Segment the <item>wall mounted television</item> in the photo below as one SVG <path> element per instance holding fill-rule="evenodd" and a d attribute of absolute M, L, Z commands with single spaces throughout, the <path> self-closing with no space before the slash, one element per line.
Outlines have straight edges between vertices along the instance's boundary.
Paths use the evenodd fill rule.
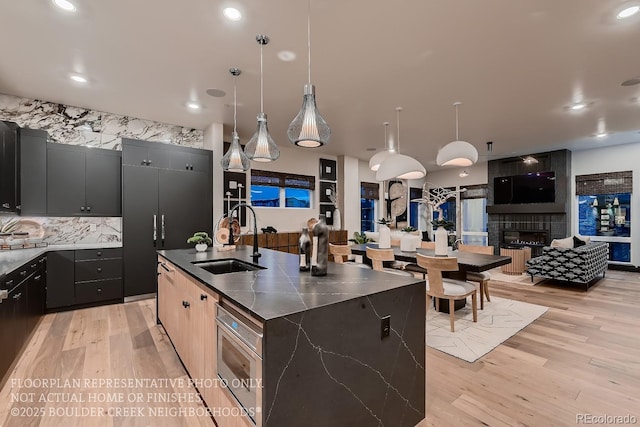
<path fill-rule="evenodd" d="M 524 174 L 511 176 L 499 177 L 494 177 L 494 204 L 517 204 L 540 203 L 551 203 L 555 202 L 555 172 L 533 172 Z"/>

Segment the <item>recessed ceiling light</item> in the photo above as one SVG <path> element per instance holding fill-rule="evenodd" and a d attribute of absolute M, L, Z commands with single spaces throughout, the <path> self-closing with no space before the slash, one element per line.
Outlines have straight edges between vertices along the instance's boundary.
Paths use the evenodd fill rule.
<path fill-rule="evenodd" d="M 574 111 L 579 111 L 585 109 L 587 106 L 587 104 L 583 102 L 577 102 L 573 104 L 569 107 L 569 108 Z"/>
<path fill-rule="evenodd" d="M 200 110 L 201 108 L 201 107 L 198 103 L 194 102 L 188 102 L 186 105 L 189 109 L 194 110 Z"/>
<path fill-rule="evenodd" d="M 53 0 L 53 3 L 59 8 L 69 12 L 74 12 L 76 11 L 76 7 L 74 4 L 67 0 Z"/>
<path fill-rule="evenodd" d="M 207 94 L 213 97 L 224 97 L 226 94 L 226 92 L 220 89 L 210 88 L 211 89 L 207 89 L 206 92 Z"/>
<path fill-rule="evenodd" d="M 630 17 L 636 14 L 640 11 L 640 6 L 635 5 L 635 6 L 628 7 L 624 9 L 617 14 L 617 19 L 625 19 Z"/>
<path fill-rule="evenodd" d="M 464 178 L 470 175 L 469 174 L 466 170 L 463 170 L 463 171 L 459 173 L 459 177 Z"/>
<path fill-rule="evenodd" d="M 224 16 L 228 19 L 232 21 L 238 21 L 242 18 L 242 14 L 241 13 L 238 9 L 230 7 L 226 7 L 223 11 Z"/>
<path fill-rule="evenodd" d="M 79 74 L 71 74 L 69 77 L 72 81 L 83 84 L 88 82 L 88 79 L 85 77 Z"/>
<path fill-rule="evenodd" d="M 608 134 L 607 132 L 606 132 L 600 132 L 594 135 L 598 138 L 603 138 L 609 135 Z"/>
<path fill-rule="evenodd" d="M 286 50 L 285 50 L 278 52 L 277 57 L 281 60 L 285 62 L 291 62 L 295 60 L 296 59 L 296 55 L 294 52 Z"/>

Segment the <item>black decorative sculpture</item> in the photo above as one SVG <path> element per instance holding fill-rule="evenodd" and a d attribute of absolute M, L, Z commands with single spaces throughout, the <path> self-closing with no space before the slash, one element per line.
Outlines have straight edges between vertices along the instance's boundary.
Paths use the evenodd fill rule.
<path fill-rule="evenodd" d="M 317 238 L 317 245 L 312 249 L 316 252 L 314 258 L 317 264 L 312 266 L 312 276 L 324 276 L 327 274 L 328 258 L 328 250 L 329 230 L 325 220 L 325 215 L 319 215 L 319 221 L 314 225 L 313 230 L 314 238 Z"/>

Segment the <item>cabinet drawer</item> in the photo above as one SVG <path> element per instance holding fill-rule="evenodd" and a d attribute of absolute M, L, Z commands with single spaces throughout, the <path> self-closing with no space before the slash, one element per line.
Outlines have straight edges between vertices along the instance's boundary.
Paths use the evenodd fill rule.
<path fill-rule="evenodd" d="M 95 249 L 75 250 L 75 261 L 88 260 L 100 259 L 111 258 L 122 258 L 122 248 L 108 248 L 104 249 Z"/>
<path fill-rule="evenodd" d="M 110 279 L 122 277 L 122 259 L 118 258 L 114 258 L 110 259 L 103 259 L 83 261 L 75 261 L 75 282 Z"/>
<path fill-rule="evenodd" d="M 75 283 L 75 304 L 82 304 L 123 298 L 123 285 L 122 279 L 113 279 L 109 280 L 105 280 L 88 282 Z"/>

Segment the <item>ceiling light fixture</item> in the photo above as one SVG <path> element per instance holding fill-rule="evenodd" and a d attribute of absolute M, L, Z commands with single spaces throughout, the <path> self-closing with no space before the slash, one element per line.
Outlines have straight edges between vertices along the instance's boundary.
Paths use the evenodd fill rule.
<path fill-rule="evenodd" d="M 388 142 L 387 129 L 389 125 L 389 122 L 384 122 L 384 134 L 385 150 L 377 153 L 372 156 L 369 162 L 369 166 L 372 171 L 376 171 L 379 169 L 380 165 L 387 157 L 396 151 L 388 147 Z"/>
<path fill-rule="evenodd" d="M 600 132 L 595 135 L 598 138 L 606 138 L 604 137 L 608 136 L 608 133 L 607 132 Z"/>
<path fill-rule="evenodd" d="M 195 111 L 196 110 L 200 110 L 201 108 L 201 107 L 198 103 L 194 102 L 188 102 L 186 105 L 188 108 Z"/>
<path fill-rule="evenodd" d="M 477 162 L 478 158 L 478 153 L 476 148 L 471 144 L 465 141 L 459 140 L 458 108 L 461 102 L 455 102 L 454 105 L 456 112 L 456 141 L 450 142 L 438 151 L 436 162 L 437 166 L 459 166 L 464 167 L 469 166 Z"/>
<path fill-rule="evenodd" d="M 573 111 L 580 111 L 586 108 L 587 106 L 587 104 L 583 102 L 577 102 L 568 107 Z"/>
<path fill-rule="evenodd" d="M 74 4 L 67 0 L 53 0 L 53 3 L 59 8 L 66 11 L 70 12 L 74 12 L 76 11 L 76 7 Z"/>
<path fill-rule="evenodd" d="M 317 109 L 315 97 L 315 86 L 311 84 L 311 53 L 310 30 L 311 0 L 308 1 L 308 18 L 307 27 L 308 45 L 308 83 L 304 87 L 304 94 L 302 107 L 300 111 L 290 124 L 287 131 L 289 139 L 295 145 L 307 148 L 316 148 L 327 144 L 331 135 L 331 131 L 328 125 Z"/>
<path fill-rule="evenodd" d="M 245 146 L 245 153 L 249 159 L 260 162 L 269 162 L 277 160 L 280 154 L 280 151 L 268 131 L 267 120 L 267 116 L 264 112 L 263 99 L 263 46 L 269 43 L 269 37 L 265 35 L 257 35 L 256 40 L 260 47 L 260 112 L 257 117 L 257 127 L 256 131 Z"/>
<path fill-rule="evenodd" d="M 539 161 L 534 157 L 529 155 L 523 158 L 523 162 L 527 165 L 530 165 L 539 163 Z"/>
<path fill-rule="evenodd" d="M 636 14 L 640 11 L 640 6 L 634 5 L 636 6 L 631 6 L 624 9 L 619 12 L 616 17 L 618 19 L 625 19 L 630 17 Z"/>
<path fill-rule="evenodd" d="M 238 9 L 232 7 L 228 7 L 223 10 L 224 17 L 225 16 L 228 20 L 233 21 L 238 21 L 242 18 L 242 14 L 241 13 Z"/>
<path fill-rule="evenodd" d="M 79 74 L 71 74 L 69 77 L 71 80 L 77 83 L 81 83 L 83 84 L 88 82 L 88 79 L 85 77 Z"/>
<path fill-rule="evenodd" d="M 463 171 L 459 173 L 459 177 L 464 178 L 470 175 L 469 174 L 466 170 L 463 170 Z"/>
<path fill-rule="evenodd" d="M 236 130 L 237 124 L 237 96 L 236 83 L 237 77 L 241 74 L 241 70 L 237 68 L 232 68 L 228 71 L 234 76 L 234 129 L 232 135 L 232 141 L 230 147 L 221 160 L 221 164 L 224 171 L 239 172 L 244 172 L 250 168 L 250 162 L 248 158 L 244 153 L 240 144 L 238 135 Z"/>
<path fill-rule="evenodd" d="M 397 117 L 397 134 L 396 153 L 391 153 L 380 165 L 376 173 L 376 181 L 385 181 L 393 178 L 406 179 L 422 179 L 426 174 L 426 170 L 422 164 L 412 157 L 400 154 L 400 118 L 401 107 L 396 107 Z"/>

